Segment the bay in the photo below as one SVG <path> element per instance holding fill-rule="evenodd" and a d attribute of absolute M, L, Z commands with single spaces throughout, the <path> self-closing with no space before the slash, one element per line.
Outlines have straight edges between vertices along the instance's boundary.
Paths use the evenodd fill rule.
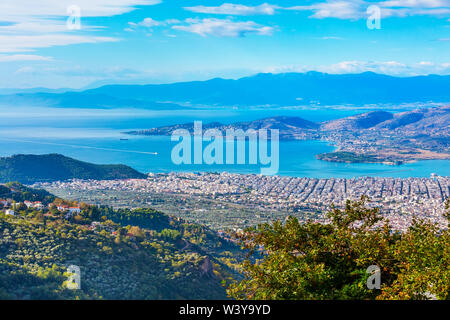
<path fill-rule="evenodd" d="M 123 134 L 124 131 L 148 128 L 200 120 L 205 123 L 215 121 L 226 123 L 252 120 L 279 115 L 298 116 L 316 122 L 339 118 L 367 111 L 358 109 L 334 109 L 330 108 L 318 109 L 255 109 L 249 110 L 223 109 L 176 110 L 172 111 L 120 110 L 55 109 L 47 108 L 10 108 L 0 107 L 0 156 L 8 156 L 19 153 L 32 154 L 58 153 L 81 160 L 101 164 L 110 164 L 123 163 L 143 172 L 197 171 L 220 172 L 225 171 L 237 173 L 260 173 L 261 165 L 175 165 L 171 159 L 171 151 L 176 142 L 170 141 L 170 137 L 154 136 L 132 136 Z M 362 176 L 405 177 L 429 177 L 432 172 L 444 176 L 450 175 L 450 160 L 429 160 L 395 166 L 380 164 L 352 164 L 327 162 L 316 159 L 314 155 L 334 150 L 333 146 L 323 141 L 290 141 L 280 143 L 280 166 L 278 174 L 291 176 L 325 178 L 348 178 Z"/>

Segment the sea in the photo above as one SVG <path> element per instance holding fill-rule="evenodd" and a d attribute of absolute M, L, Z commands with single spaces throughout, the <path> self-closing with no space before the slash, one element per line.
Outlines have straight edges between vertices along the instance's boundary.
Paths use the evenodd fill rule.
<path fill-rule="evenodd" d="M 128 135 L 123 132 L 162 126 L 198 121 L 205 123 L 216 121 L 226 124 L 241 121 L 248 121 L 275 116 L 298 116 L 308 120 L 317 122 L 331 120 L 369 111 L 370 109 L 331 107 L 273 108 L 253 108 L 249 109 L 227 108 L 199 108 L 192 110 L 180 110 L 104 109 L 69 109 L 61 108 L 0 106 L 0 156 L 10 156 L 14 154 L 38 154 L 57 153 L 80 160 L 100 164 L 125 164 L 145 173 L 190 172 L 227 172 L 249 174 L 260 174 L 262 164 L 237 164 L 231 165 L 209 164 L 174 164 L 171 155 L 172 148 L 179 142 L 173 141 L 167 136 L 144 136 Z M 395 166 L 386 164 L 336 163 L 318 160 L 314 155 L 335 150 L 335 146 L 325 141 L 281 141 L 279 145 L 279 169 L 276 175 L 302 177 L 329 178 L 351 178 L 364 176 L 381 177 L 429 177 L 433 173 L 443 176 L 450 176 L 450 160 L 427 160 Z M 398 109 L 386 111 L 396 112 L 403 111 Z"/>

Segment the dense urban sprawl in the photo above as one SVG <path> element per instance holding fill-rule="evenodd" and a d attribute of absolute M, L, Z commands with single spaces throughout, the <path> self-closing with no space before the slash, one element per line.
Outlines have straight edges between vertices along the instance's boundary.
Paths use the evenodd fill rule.
<path fill-rule="evenodd" d="M 443 217 L 445 199 L 450 196 L 450 177 L 443 177 L 434 175 L 430 178 L 401 178 L 363 177 L 348 179 L 338 178 L 322 179 L 293 177 L 234 174 L 225 172 L 220 174 L 214 173 L 185 173 L 149 174 L 148 179 L 104 180 L 73 180 L 64 182 L 42 183 L 35 185 L 49 190 L 108 191 L 123 191 L 154 194 L 172 194 L 196 197 L 227 203 L 236 204 L 251 209 L 260 209 L 280 211 L 288 213 L 311 212 L 322 213 L 330 208 L 331 204 L 341 208 L 348 199 L 357 200 L 363 195 L 367 195 L 371 201 L 368 205 L 379 207 L 382 214 L 389 219 L 394 228 L 404 230 L 411 222 L 413 218 L 420 218 L 429 219 L 446 228 L 446 223 Z"/>

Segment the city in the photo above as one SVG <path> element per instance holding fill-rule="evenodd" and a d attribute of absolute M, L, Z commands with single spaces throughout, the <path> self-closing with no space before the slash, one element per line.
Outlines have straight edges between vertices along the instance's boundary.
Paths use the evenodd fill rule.
<path fill-rule="evenodd" d="M 49 183 L 38 183 L 33 186 L 43 188 L 57 195 L 89 202 L 97 199 L 91 195 L 96 193 L 102 200 L 97 204 L 107 204 L 120 207 L 121 200 L 139 199 L 148 195 L 143 204 L 165 210 L 172 215 L 179 215 L 188 210 L 192 214 L 182 218 L 190 218 L 197 222 L 199 216 L 214 213 L 215 217 L 210 217 L 209 224 L 213 227 L 212 220 L 221 221 L 220 214 L 231 214 L 226 209 L 245 210 L 227 227 L 236 226 L 243 227 L 262 222 L 274 217 L 263 213 L 277 212 L 276 218 L 280 219 L 292 214 L 302 219 L 316 218 L 320 220 L 333 203 L 337 207 L 342 207 L 347 200 L 358 200 L 363 195 L 369 196 L 371 207 L 379 207 L 382 214 L 388 218 L 394 229 L 405 230 L 411 223 L 413 218 L 428 219 L 445 228 L 446 222 L 443 216 L 445 199 L 450 196 L 450 178 L 434 175 L 430 178 L 398 178 L 364 177 L 348 179 L 321 179 L 280 176 L 267 176 L 250 174 L 214 173 L 174 173 L 165 174 L 149 174 L 148 179 L 96 180 L 81 180 L 61 181 Z"/>

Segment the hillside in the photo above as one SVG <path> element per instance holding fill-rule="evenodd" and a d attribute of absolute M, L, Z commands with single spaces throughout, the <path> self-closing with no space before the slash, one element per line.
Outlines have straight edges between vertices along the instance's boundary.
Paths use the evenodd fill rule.
<path fill-rule="evenodd" d="M 77 160 L 58 154 L 32 155 L 14 155 L 10 157 L 4 157 L 0 158 L 0 182 L 15 181 L 28 184 L 36 182 L 51 181 L 73 179 L 91 179 L 104 180 L 115 179 L 138 178 L 145 178 L 145 175 L 125 165 L 101 165 L 93 164 Z"/>
<path fill-rule="evenodd" d="M 233 252 L 240 253 L 239 247 L 218 237 L 216 233 L 203 226 L 187 223 L 180 219 L 173 219 L 164 214 L 151 209 L 123 210 L 116 211 L 106 207 L 97 207 L 81 204 L 81 213 L 70 216 L 56 209 L 56 205 L 62 204 L 75 205 L 69 201 L 56 199 L 53 207 L 43 209 L 44 213 L 31 208 L 16 210 L 15 216 L 7 216 L 0 209 L 0 295 L 0 299 L 225 299 L 226 294 L 221 282 L 237 274 L 230 268 L 238 261 L 233 258 Z M 68 279 L 67 266 L 76 264 L 81 270 L 81 290 L 69 290 L 66 285 Z"/>
<path fill-rule="evenodd" d="M 251 129 L 278 129 L 282 138 L 291 139 L 307 131 L 313 132 L 342 131 L 363 131 L 367 129 L 372 129 L 397 130 L 404 129 L 415 133 L 426 134 L 423 130 L 429 129 L 438 130 L 445 132 L 449 131 L 450 115 L 450 106 L 442 106 L 444 107 L 427 108 L 419 109 L 395 114 L 384 111 L 373 111 L 343 118 L 323 122 L 319 123 L 315 123 L 299 117 L 279 116 L 244 122 L 238 122 L 227 125 L 216 122 L 207 123 L 202 126 L 203 130 L 214 128 L 223 131 L 229 128 L 246 130 Z M 179 129 L 185 129 L 192 133 L 194 126 L 192 122 L 191 123 L 172 125 L 135 131 L 125 132 L 129 134 L 146 135 L 171 135 L 174 130 Z"/>
<path fill-rule="evenodd" d="M 17 182 L 9 182 L 3 185 L 0 185 L 0 199 L 11 199 L 17 202 L 30 201 L 34 202 L 35 201 L 39 201 L 45 204 L 49 203 L 55 200 L 55 196 L 51 194 L 45 190 L 41 189 L 30 188 L 21 184 Z"/>
<path fill-rule="evenodd" d="M 186 108 L 179 105 L 222 106 L 240 106 L 244 107 L 263 106 L 286 106 L 316 104 L 366 104 L 389 103 L 437 102 L 450 102 L 450 76 L 433 75 L 409 77 L 396 77 L 368 72 L 357 74 L 330 74 L 315 72 L 306 73 L 283 73 L 279 74 L 263 73 L 234 80 L 218 78 L 205 81 L 195 81 L 153 85 L 106 85 L 98 88 L 74 92 L 36 92 L 22 93 L 0 96 L 0 104 L 9 105 L 36 105 L 58 107 L 100 108 L 113 108 L 128 107 L 152 109 L 177 109 Z"/>
<path fill-rule="evenodd" d="M 208 129 L 216 129 L 225 133 L 227 129 L 242 130 L 255 130 L 264 129 L 268 130 L 272 129 L 276 129 L 280 131 L 280 137 L 283 139 L 292 139 L 295 134 L 304 130 L 314 130 L 319 128 L 319 124 L 309 121 L 299 117 L 294 117 L 278 116 L 276 117 L 272 117 L 251 121 L 234 123 L 229 125 L 225 125 L 218 122 L 207 123 L 202 125 L 202 130 L 204 131 Z M 171 135 L 176 129 L 184 129 L 188 131 L 192 134 L 194 130 L 194 122 L 189 123 L 146 129 L 144 130 L 130 131 L 124 133 L 135 135 Z"/>
<path fill-rule="evenodd" d="M 370 128 L 375 126 L 388 120 L 390 120 L 394 117 L 392 113 L 387 112 L 383 111 L 374 111 L 366 113 L 341 119 L 334 120 L 326 122 L 321 125 L 321 130 L 327 131 L 336 130 L 357 130 Z"/>
<path fill-rule="evenodd" d="M 392 130 L 397 129 L 404 129 L 412 131 L 428 130 L 433 130 L 435 129 L 444 131 L 449 129 L 450 123 L 450 106 L 444 106 L 446 107 L 438 108 L 420 109 L 402 113 L 394 114 L 393 118 L 377 125 L 377 128 L 383 128 Z"/>
<path fill-rule="evenodd" d="M 402 130 L 415 131 L 417 135 L 421 130 L 432 129 L 445 131 L 448 130 L 450 119 L 450 106 L 444 106 L 442 107 L 417 109 L 415 110 L 394 114 L 383 111 L 374 111 L 345 118 L 328 121 L 321 124 L 321 130 L 327 131 L 334 130 L 357 130 L 373 128 L 375 129 L 396 130 Z"/>

